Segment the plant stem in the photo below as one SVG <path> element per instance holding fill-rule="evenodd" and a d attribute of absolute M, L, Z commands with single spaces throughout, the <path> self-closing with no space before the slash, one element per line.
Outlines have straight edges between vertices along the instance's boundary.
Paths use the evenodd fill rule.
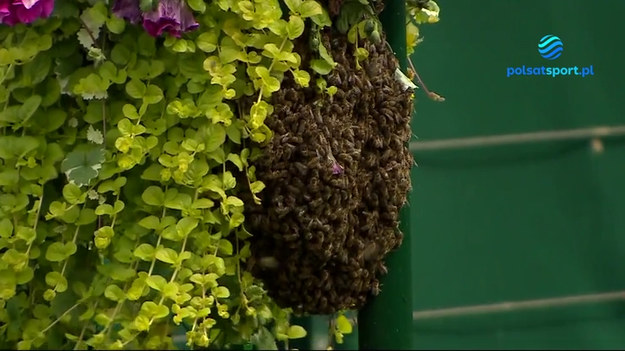
<path fill-rule="evenodd" d="M 170 282 L 173 282 L 180 268 L 181 267 L 177 267 L 174 271 L 170 280 Z M 136 334 L 130 339 L 123 344 L 124 346 L 136 339 L 141 332 L 139 332 Z M 184 252 L 186 245 L 188 234 L 184 239 L 182 247 L 180 253 Z M 165 299 L 165 296 L 161 296 L 161 298 L 158 304 L 158 307 L 162 305 Z M 151 326 L 154 321 L 154 317 L 152 317 L 147 325 Z M 159 234 L 159 238 L 160 240 L 160 236 Z M 163 213 L 165 212 L 164 210 Z"/>
<path fill-rule="evenodd" d="M 123 305 L 125 301 L 125 299 L 120 300 L 114 310 L 110 320 L 107 324 L 105 338 L 107 340 L 111 330 L 110 326 L 112 325 L 115 318 L 117 314 Z M 126 286 L 124 290 L 125 291 L 129 288 Z"/>
<path fill-rule="evenodd" d="M 152 273 L 155 265 L 156 259 L 156 257 L 153 257 L 150 268 L 148 273 L 148 277 L 151 276 Z M 155 251 L 159 246 L 162 238 L 161 234 L 159 231 L 157 242 L 155 247 Z M 163 210 L 161 218 L 161 223 L 164 218 L 166 213 L 166 207 L 163 207 Z M 167 188 L 166 186 L 165 192 L 167 192 Z"/>
<path fill-rule="evenodd" d="M 108 338 L 109 335 L 111 330 L 110 328 L 114 321 L 117 314 L 125 302 L 126 300 L 124 299 L 120 301 L 119 300 L 112 315 L 103 331 L 100 333 L 105 333 L 106 331 L 106 337 L 104 338 Z M 138 265 L 138 261 L 134 261 L 130 266 L 131 270 L 135 270 Z M 130 287 L 130 281 L 128 281 L 125 285 L 123 290 L 125 294 Z M 136 241 L 135 245 L 135 247 L 137 243 Z"/>
<path fill-rule="evenodd" d="M 238 280 L 240 287 L 242 284 L 241 272 L 240 265 L 241 257 L 239 256 L 240 252 L 240 248 L 239 239 L 235 232 L 235 243 L 236 247 L 237 263 L 237 272 Z M 241 294 L 243 294 L 243 291 L 241 291 Z"/>
<path fill-rule="evenodd" d="M 108 100 L 104 100 L 102 104 L 102 119 L 103 117 L 102 124 L 102 131 L 104 142 L 103 142 L 105 149 L 106 147 L 106 101 Z"/>
<path fill-rule="evenodd" d="M 82 304 L 82 301 L 79 301 L 71 307 L 60 316 L 47 327 L 43 330 L 39 333 L 41 334 L 44 334 L 55 325 L 65 316 L 81 304 Z"/>
<path fill-rule="evenodd" d="M 36 231 L 42 206 L 43 200 L 43 196 L 44 198 L 43 191 L 39 201 L 38 207 L 36 213 L 35 222 L 33 226 L 33 230 L 35 231 L 35 235 L 36 235 Z M 27 250 L 26 253 L 27 258 L 34 242 L 34 239 L 29 245 Z"/>
<path fill-rule="evenodd" d="M 76 228 L 72 242 L 75 243 L 76 241 L 80 226 L 76 226 Z M 66 259 L 62 268 L 61 275 L 64 276 L 65 270 L 67 266 L 69 259 L 70 258 Z"/>
<path fill-rule="evenodd" d="M 424 90 L 430 99 L 435 100 L 433 101 L 441 102 L 445 101 L 445 98 L 433 92 L 429 91 L 427 87 L 423 81 L 415 68 L 413 63 L 409 56 L 406 61 L 408 61 L 413 72 L 414 72 L 419 84 Z"/>
<path fill-rule="evenodd" d="M 288 39 L 288 37 L 285 37 L 282 42 L 279 48 L 279 52 L 281 52 L 283 49 Z M 263 95 L 263 88 L 262 85 L 259 92 L 259 96 L 257 100 L 257 103 L 260 103 L 261 100 Z M 276 61 L 276 58 L 274 57 L 268 69 L 269 74 L 271 74 L 271 71 Z"/>
<path fill-rule="evenodd" d="M 14 65 L 12 62 L 11 64 L 9 64 L 5 74 L 1 80 L 0 81 L 0 85 L 4 82 L 7 77 L 12 69 L 13 69 Z M 9 99 L 7 96 L 7 104 Z M 6 107 L 5 108 L 6 110 Z"/>
<path fill-rule="evenodd" d="M 117 216 L 117 214 L 116 212 L 113 216 L 111 225 L 111 229 L 113 229 L 114 228 Z M 118 201 L 119 201 L 120 196 L 121 192 L 121 189 L 118 193 L 114 204 Z"/>
<path fill-rule="evenodd" d="M 183 242 L 180 253 L 181 255 L 185 250 L 186 246 L 189 235 L 186 235 L 183 241 Z M 174 281 L 177 275 L 180 270 L 180 267 L 177 267 L 174 271 L 170 280 L 170 283 Z M 182 266 L 182 263 L 181 264 Z"/>
<path fill-rule="evenodd" d="M 74 207 L 80 204 L 77 203 L 75 203 L 71 205 L 65 209 L 65 213 L 66 212 L 70 210 Z M 94 189 L 96 185 L 95 184 L 91 186 L 86 190 L 87 193 Z"/>
<path fill-rule="evenodd" d="M 83 27 L 86 31 L 90 37 L 93 43 L 93 46 L 98 47 L 97 43 L 92 31 L 91 30 L 82 19 L 80 16 L 78 18 L 81 23 Z"/>
<path fill-rule="evenodd" d="M 84 323 L 84 325 L 79 336 L 75 346 L 73 350 L 77 350 L 81 343 L 84 336 L 84 334 L 89 323 Z M 99 303 L 99 300 L 96 300 L 93 306 L 94 312 L 97 308 Z"/>

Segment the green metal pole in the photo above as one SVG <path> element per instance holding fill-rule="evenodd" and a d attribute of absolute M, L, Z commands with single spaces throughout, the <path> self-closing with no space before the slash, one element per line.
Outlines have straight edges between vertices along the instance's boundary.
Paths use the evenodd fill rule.
<path fill-rule="evenodd" d="M 401 247 L 390 254 L 387 260 L 388 274 L 381 279 L 381 293 L 370 301 L 359 313 L 359 345 L 362 350 L 412 349 L 412 292 L 411 245 L 409 223 L 409 213 L 407 208 L 403 208 L 401 212 L 401 221 L 400 228 L 404 234 L 404 239 Z M 402 70 L 405 70 L 407 62 L 406 51 L 405 0 L 386 0 L 384 10 L 380 16 L 386 35 L 387 40 L 394 51 Z"/>

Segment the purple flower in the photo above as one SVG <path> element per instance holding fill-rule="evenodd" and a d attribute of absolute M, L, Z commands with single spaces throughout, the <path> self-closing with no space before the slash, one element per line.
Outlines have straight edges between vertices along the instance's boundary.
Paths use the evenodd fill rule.
<path fill-rule="evenodd" d="M 344 170 L 342 166 L 336 162 L 334 162 L 332 168 L 332 173 L 335 175 L 342 174 Z"/>
<path fill-rule="evenodd" d="M 156 10 L 144 13 L 143 20 L 144 29 L 152 36 L 157 37 L 166 32 L 176 37 L 180 37 L 182 32 L 190 31 L 196 29 L 199 25 L 195 20 L 191 11 L 183 0 L 160 0 Z"/>
<path fill-rule="evenodd" d="M 112 11 L 115 15 L 121 18 L 125 19 L 134 24 L 136 24 L 140 22 L 142 18 L 140 9 L 139 0 L 116 0 L 113 6 Z"/>
<path fill-rule="evenodd" d="M 0 24 L 14 25 L 18 23 L 31 23 L 40 18 L 45 18 L 49 17 L 53 10 L 54 6 L 54 0 L 0 0 Z"/>
<path fill-rule="evenodd" d="M 4 23 L 4 18 L 10 15 L 9 4 L 10 4 L 9 1 L 1 0 L 0 1 L 0 24 L 3 23 Z"/>

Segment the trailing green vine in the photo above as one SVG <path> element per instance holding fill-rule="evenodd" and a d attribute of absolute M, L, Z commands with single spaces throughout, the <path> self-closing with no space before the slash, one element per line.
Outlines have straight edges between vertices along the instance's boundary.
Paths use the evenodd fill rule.
<path fill-rule="evenodd" d="M 436 93 L 429 90 L 419 75 L 410 57 L 414 52 L 415 48 L 424 40 L 420 35 L 419 26 L 426 23 L 437 23 L 439 20 L 440 9 L 437 3 L 433 0 L 408 0 L 406 3 L 406 41 L 408 61 L 410 66 L 408 72 L 408 77 L 411 81 L 416 78 L 418 86 L 422 87 L 429 98 L 437 102 L 444 102 L 445 98 Z"/>
<path fill-rule="evenodd" d="M 437 23 L 439 20 L 440 9 L 435 0 L 406 0 L 406 31 L 407 35 L 406 39 L 407 51 L 408 56 L 412 55 L 417 45 L 423 41 L 423 39 L 420 35 L 419 26 L 426 23 Z"/>
<path fill-rule="evenodd" d="M 261 284 L 240 266 L 250 256 L 240 191 L 262 192 L 264 185 L 256 179 L 251 161 L 272 134 L 263 122 L 272 111 L 268 98 L 279 89 L 283 74 L 292 74 L 301 86 L 308 86 L 312 75 L 301 67 L 299 55 L 293 51 L 293 40 L 301 36 L 308 22 L 320 28 L 331 24 L 326 11 L 314 0 L 201 1 L 102 1 L 39 0 L 42 7 L 55 7 L 50 15 L 45 8 L 28 19 L 5 20 L 0 28 L 0 251 L 0 345 L 4 348 L 148 348 L 172 348 L 172 327 L 185 326 L 189 346 L 221 348 L 251 342 L 263 346 L 306 335 L 301 327 L 289 324 L 289 311 L 277 307 L 267 296 Z M 250 111 L 242 111 L 237 101 L 245 96 L 256 97 Z M 165 12 L 163 2 L 177 10 L 174 16 Z"/>
<path fill-rule="evenodd" d="M 302 87 L 313 85 L 331 96 L 338 90 L 323 79 L 337 65 L 320 40 L 320 31 L 333 24 L 326 9 L 315 0 L 90 0 L 0 0 L 0 347 L 24 349 L 173 349 L 172 334 L 185 331 L 188 346 L 220 349 L 251 343 L 264 350 L 306 335 L 306 330 L 289 322 L 291 310 L 279 308 L 268 296 L 262 284 L 241 266 L 251 255 L 240 193 L 251 192 L 256 203 L 265 185 L 256 179 L 253 161 L 273 135 L 264 122 L 273 112 L 270 100 L 288 74 Z M 338 18 L 337 27 L 356 45 L 360 39 L 380 40 L 381 25 L 364 1 L 359 0 L 361 14 Z M 309 67 L 303 67 L 293 44 L 309 28 L 312 57 Z M 336 338 L 351 331 L 351 327 L 339 316 Z M 359 47 L 354 58 L 357 64 L 367 59 L 368 51 Z M 412 14 L 420 24 L 420 14 L 435 10 L 431 6 Z M 242 99 L 253 101 L 250 109 L 243 108 Z"/>

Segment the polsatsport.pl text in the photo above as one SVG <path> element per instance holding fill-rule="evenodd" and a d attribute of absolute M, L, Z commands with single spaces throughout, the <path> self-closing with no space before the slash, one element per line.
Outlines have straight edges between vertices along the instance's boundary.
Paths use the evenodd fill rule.
<path fill-rule="evenodd" d="M 532 76 L 549 76 L 553 77 L 560 76 L 567 76 L 574 75 L 584 77 L 590 76 L 594 75 L 593 66 L 592 65 L 585 67 L 581 67 L 576 66 L 572 67 L 528 67 L 524 66 L 520 67 L 507 67 L 507 77 L 515 76 L 527 75 Z"/>

